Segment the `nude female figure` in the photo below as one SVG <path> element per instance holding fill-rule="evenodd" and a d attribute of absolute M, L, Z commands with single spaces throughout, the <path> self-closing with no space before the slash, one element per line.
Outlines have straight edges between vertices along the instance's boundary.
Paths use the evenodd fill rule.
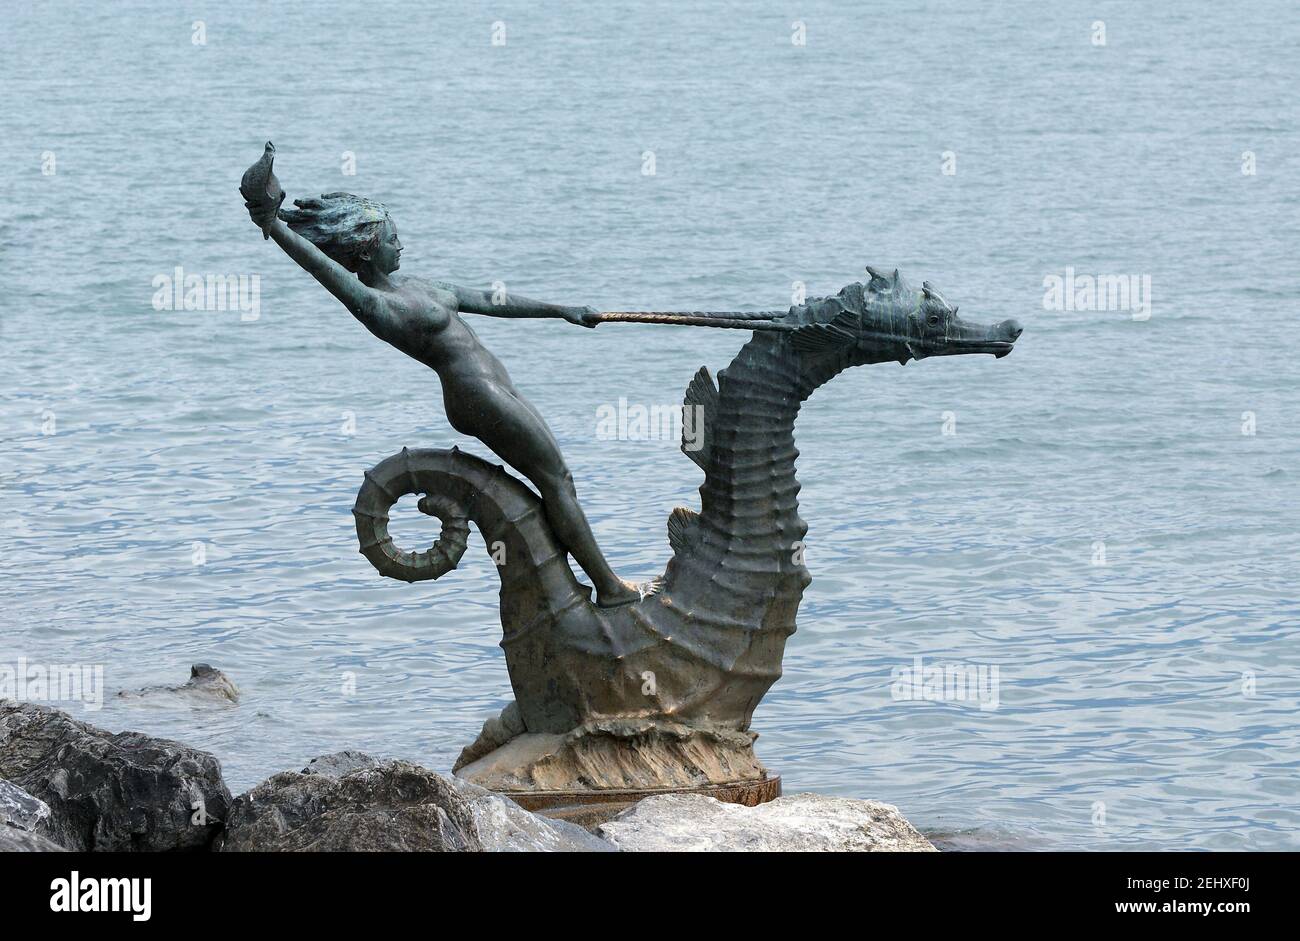
<path fill-rule="evenodd" d="M 395 227 L 384 206 L 348 193 L 330 193 L 316 199 L 294 200 L 297 209 L 277 211 L 277 203 L 254 199 L 245 203 L 253 222 L 346 307 L 371 333 L 435 371 L 441 380 L 446 414 L 453 429 L 477 438 L 535 485 L 542 496 L 547 519 L 555 535 L 595 585 L 598 605 L 609 607 L 639 600 L 640 590 L 615 575 L 599 548 L 577 499 L 573 481 L 554 436 L 540 414 L 517 392 L 501 362 L 486 349 L 459 315 L 465 312 L 501 317 L 556 317 L 584 326 L 594 326 L 598 313 L 594 308 L 553 305 L 515 296 L 497 304 L 488 292 L 433 281 L 395 276 L 403 249 Z"/>

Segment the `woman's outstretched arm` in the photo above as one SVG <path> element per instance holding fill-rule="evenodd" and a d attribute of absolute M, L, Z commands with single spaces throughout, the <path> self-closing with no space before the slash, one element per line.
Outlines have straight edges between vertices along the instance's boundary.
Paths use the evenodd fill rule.
<path fill-rule="evenodd" d="M 395 325 L 396 319 L 380 292 L 367 287 L 355 275 L 326 255 L 308 240 L 297 234 L 278 216 L 270 222 L 269 235 L 296 263 L 310 274 L 346 307 L 353 315 L 370 329 L 386 325 Z M 250 208 L 254 222 L 262 223 L 260 217 Z"/>
<path fill-rule="evenodd" d="M 504 292 L 490 292 L 449 284 L 445 285 L 457 295 L 460 311 L 506 318 L 561 318 L 580 325 L 594 327 L 596 322 L 593 318 L 600 313 L 595 308 L 583 306 L 570 306 L 547 303 Z"/>

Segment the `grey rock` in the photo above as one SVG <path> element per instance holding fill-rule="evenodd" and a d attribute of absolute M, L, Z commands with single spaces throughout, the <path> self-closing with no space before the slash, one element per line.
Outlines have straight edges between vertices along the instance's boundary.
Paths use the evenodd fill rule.
<path fill-rule="evenodd" d="M 483 848 L 470 804 L 445 777 L 406 762 L 394 761 L 344 774 L 286 772 L 276 775 L 234 800 L 224 832 L 215 847 L 224 852 L 367 851 L 453 852 L 478 851 Z"/>
<path fill-rule="evenodd" d="M 230 795 L 221 777 L 219 761 L 212 755 L 169 740 L 155 738 L 136 732 L 108 733 L 45 706 L 0 704 L 0 775 L 50 806 L 50 818 L 39 826 L 43 833 L 66 848 L 83 851 L 145 851 L 200 850 L 208 848 L 229 808 Z"/>
<path fill-rule="evenodd" d="M 195 701 L 216 700 L 232 703 L 238 703 L 240 696 L 240 690 L 226 674 L 206 663 L 192 665 L 189 679 L 184 685 L 153 686 L 134 691 L 120 691 L 118 697 L 127 699 L 146 698 L 161 695 L 171 695 L 185 697 Z"/>
<path fill-rule="evenodd" d="M 11 827 L 27 831 L 35 831 L 50 818 L 50 809 L 45 803 L 11 782 L 0 779 L 0 824 L 7 824 Z"/>
<path fill-rule="evenodd" d="M 598 834 L 624 851 L 794 852 L 935 851 L 934 847 L 891 805 L 875 801 L 803 793 L 779 798 L 756 807 L 725 803 L 702 795 L 663 795 L 646 798 L 597 829 Z"/>
<path fill-rule="evenodd" d="M 361 752 L 350 750 L 345 750 L 312 759 L 301 773 L 305 775 L 322 775 L 330 777 L 341 777 L 354 771 L 376 767 L 381 764 L 380 760 Z"/>
<path fill-rule="evenodd" d="M 458 778 L 450 778 L 454 786 L 469 803 L 484 850 L 502 852 L 615 852 L 617 847 L 575 824 L 531 813 L 510 799 Z"/>
<path fill-rule="evenodd" d="M 250 851 L 435 851 L 566 852 L 615 851 L 614 846 L 573 824 L 534 815 L 508 799 L 470 783 L 402 761 L 382 762 L 361 752 L 345 751 L 315 758 L 300 773 L 286 772 L 275 776 L 234 801 L 225 832 L 218 839 L 216 848 L 227 852 Z"/>
<path fill-rule="evenodd" d="M 0 822 L 0 852 L 67 852 L 64 848 L 38 833 L 32 832 L 14 827 Z"/>

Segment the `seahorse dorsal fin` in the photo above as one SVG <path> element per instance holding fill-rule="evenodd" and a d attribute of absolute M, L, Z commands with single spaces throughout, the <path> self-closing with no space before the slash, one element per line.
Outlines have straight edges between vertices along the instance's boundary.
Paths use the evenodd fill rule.
<path fill-rule="evenodd" d="M 710 430 L 716 413 L 719 394 L 713 379 L 706 366 L 701 367 L 693 377 L 686 390 L 683 407 L 681 450 L 707 473 L 711 446 Z"/>
<path fill-rule="evenodd" d="M 699 517 L 699 513 L 684 507 L 677 507 L 672 512 L 668 520 L 668 535 L 670 546 L 675 555 L 684 554 L 689 550 L 693 537 L 695 525 Z"/>
<path fill-rule="evenodd" d="M 791 332 L 791 344 L 795 349 L 803 352 L 816 353 L 835 351 L 854 344 L 857 340 L 856 328 L 859 318 L 852 312 L 843 310 L 829 323 L 813 323 Z"/>

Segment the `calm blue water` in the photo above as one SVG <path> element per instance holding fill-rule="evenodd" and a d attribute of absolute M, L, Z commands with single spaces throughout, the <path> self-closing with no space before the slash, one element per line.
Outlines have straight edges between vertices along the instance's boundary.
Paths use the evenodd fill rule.
<path fill-rule="evenodd" d="M 974 846 L 1243 849 L 1300 847 L 1300 664 L 1297 287 L 1297 14 L 1293 3 L 893 4 L 643 4 L 627 0 L 571 10 L 514 2 L 452 10 L 421 3 L 208 5 L 203 46 L 193 44 L 195 13 L 164 3 L 10 5 L 0 35 L 1 270 L 0 661 L 103 664 L 109 702 L 88 721 L 179 738 L 218 754 L 234 791 L 343 746 L 408 758 L 442 770 L 508 697 L 491 564 L 477 551 L 446 581 L 409 586 L 380 579 L 357 552 L 350 508 L 363 470 L 404 445 L 480 447 L 446 425 L 435 375 L 374 339 L 248 223 L 236 185 L 269 137 L 291 197 L 343 189 L 386 201 L 403 233 L 403 271 L 601 308 L 767 308 L 788 306 L 794 280 L 824 294 L 860 277 L 868 261 L 932 281 L 974 321 L 1022 320 L 1027 329 L 1014 354 L 865 367 L 841 376 L 811 399 L 797 427 L 812 583 L 778 684 L 756 714 L 760 753 L 787 787 L 894 801 L 922 828 Z M 643 580 L 663 571 L 668 511 L 698 501 L 699 473 L 670 440 L 597 441 L 596 409 L 609 403 L 674 404 L 698 366 L 725 367 L 744 333 L 478 319 L 473 324 L 559 435 L 600 541 L 621 574 Z M 914 659 L 999 668 L 998 709 L 957 701 L 897 702 L 891 672 Z M 260 276 L 260 313 L 154 310 L 154 277 L 174 270 Z M 1044 310 L 1043 277 L 1065 272 L 1150 276 L 1152 312 Z M 112 702 L 115 691 L 179 681 L 202 659 L 226 669 L 246 694 L 239 707 L 199 707 L 157 699 Z M 432 537 L 414 512 L 396 528 L 409 544 Z M 791 44 L 795 15 L 806 24 L 806 47 Z M 1106 22 L 1106 46 L 1092 45 L 1092 21 Z M 506 45 L 491 45 L 493 20 L 506 23 Z"/>

